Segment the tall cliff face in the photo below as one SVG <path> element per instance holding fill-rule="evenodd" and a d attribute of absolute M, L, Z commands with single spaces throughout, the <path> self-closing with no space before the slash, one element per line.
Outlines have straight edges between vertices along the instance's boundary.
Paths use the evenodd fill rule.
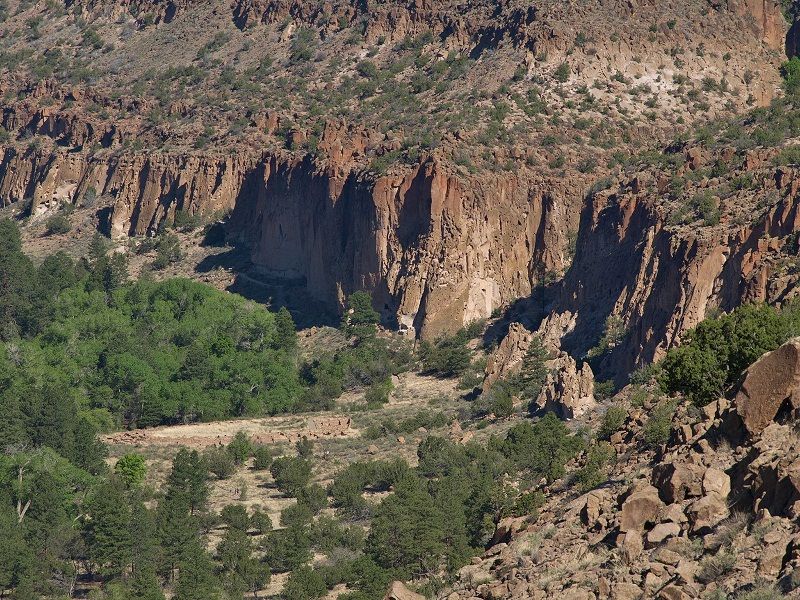
<path fill-rule="evenodd" d="M 413 327 L 424 336 L 454 330 L 473 320 L 486 317 L 513 298 L 524 297 L 545 273 L 563 271 L 568 232 L 577 228 L 581 195 L 573 190 L 583 188 L 574 181 L 538 181 L 521 176 L 500 176 L 464 179 L 433 158 L 402 172 L 372 180 L 335 167 L 318 168 L 310 161 L 283 161 L 275 157 L 265 161 L 249 178 L 232 215 L 229 232 L 252 247 L 252 260 L 276 275 L 305 278 L 310 289 L 321 296 L 343 302 L 344 296 L 361 288 L 371 290 L 376 305 L 395 317 L 403 327 Z"/>
<path fill-rule="evenodd" d="M 581 174 L 560 178 L 543 178 L 523 168 L 519 172 L 465 177 L 436 156 L 377 178 L 352 167 L 353 155 L 361 153 L 369 142 L 367 134 L 351 136 L 332 126 L 320 143 L 330 158 L 324 164 L 288 153 L 223 158 L 162 154 L 113 155 L 103 159 L 60 149 L 5 150 L 1 161 L 0 196 L 11 202 L 29 199 L 34 216 L 56 208 L 63 202 L 79 202 L 91 187 L 104 200 L 103 227 L 112 237 L 153 234 L 164 220 L 172 220 L 177 210 L 206 215 L 232 211 L 228 231 L 230 238 L 251 247 L 253 262 L 276 276 L 304 279 L 311 292 L 341 307 L 347 294 L 367 288 L 385 315 L 425 336 L 454 330 L 473 320 L 484 318 L 512 299 L 528 296 L 537 282 L 566 270 L 568 237 L 576 231 L 586 182 Z"/>
<path fill-rule="evenodd" d="M 73 203 L 84 197 L 90 188 L 103 197 L 106 205 L 103 219 L 105 232 L 111 236 L 142 235 L 155 232 L 163 221 L 173 219 L 176 210 L 183 210 L 190 214 L 214 214 L 232 210 L 244 180 L 256 161 L 247 157 L 224 159 L 209 157 L 188 157 L 184 155 L 148 154 L 126 155 L 98 158 L 57 149 L 47 151 L 30 148 L 27 152 L 7 147 L 0 158 L 0 198 L 4 199 L 3 204 L 29 199 L 31 203 L 30 212 L 37 215 L 64 202 Z"/>
<path fill-rule="evenodd" d="M 636 189 L 642 185 L 635 179 L 618 193 L 599 193 L 588 202 L 582 216 L 575 259 L 565 278 L 558 284 L 557 297 L 551 309 L 554 314 L 542 324 L 539 333 L 548 338 L 560 338 L 563 348 L 580 357 L 599 342 L 609 316 L 616 320 L 619 341 L 599 362 L 607 377 L 615 373 L 622 381 L 626 373 L 661 357 L 667 349 L 680 342 L 681 336 L 715 310 L 729 310 L 744 302 L 782 303 L 798 295 L 798 248 L 796 234 L 800 229 L 800 178 L 796 169 L 758 165 L 751 173 L 756 189 L 748 192 L 751 197 L 715 198 L 722 212 L 722 222 L 716 226 L 673 224 L 674 211 L 664 204 L 655 190 Z M 711 189 L 724 183 L 724 179 L 699 182 L 697 190 Z M 756 213 L 745 219 L 735 213 L 744 206 Z M 752 194 L 761 199 L 757 209 Z"/>

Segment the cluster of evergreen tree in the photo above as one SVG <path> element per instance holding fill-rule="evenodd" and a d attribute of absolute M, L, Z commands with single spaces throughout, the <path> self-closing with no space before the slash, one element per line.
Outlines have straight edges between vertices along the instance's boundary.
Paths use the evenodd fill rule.
<path fill-rule="evenodd" d="M 62 252 L 49 257 L 36 269 L 22 251 L 17 228 L 11 221 L 0 221 L 0 283 L 0 323 L 5 343 L 0 350 L 0 444 L 47 444 L 82 468 L 93 469 L 76 444 L 91 437 L 89 429 L 124 425 L 137 427 L 288 411 L 301 399 L 302 391 L 295 364 L 296 332 L 290 315 L 284 308 L 275 315 L 243 299 L 188 280 L 176 279 L 160 282 L 126 282 L 124 259 L 106 255 L 102 243 L 93 245 L 93 254 L 77 264 Z"/>
<path fill-rule="evenodd" d="M 282 595 L 285 600 L 308 600 L 321 597 L 338 584 L 348 585 L 348 600 L 380 598 L 392 579 L 425 578 L 433 582 L 443 573 L 452 573 L 485 547 L 499 517 L 533 513 L 541 500 L 541 494 L 522 493 L 504 482 L 511 478 L 532 482 L 564 476 L 564 466 L 584 445 L 552 414 L 533 423 L 526 421 L 512 429 L 504 439 L 492 438 L 488 446 L 456 444 L 432 435 L 419 446 L 419 467 L 411 468 L 403 459 L 355 463 L 337 473 L 328 490 L 312 482 L 313 445 L 306 441 L 297 442 L 297 455 L 272 458 L 268 448 L 254 446 L 242 432 L 226 447 L 211 448 L 203 454 L 185 449 L 178 451 L 162 492 L 155 493 L 142 485 L 146 471 L 142 457 L 131 453 L 118 460 L 113 473 L 89 474 L 48 448 L 10 450 L 0 458 L 0 522 L 4 527 L 4 543 L 0 545 L 0 587 L 13 591 L 13 598 L 61 597 L 92 581 L 100 584 L 95 599 L 162 599 L 166 590 L 180 600 L 219 598 L 237 599 L 266 587 L 273 572 L 290 572 Z M 282 510 L 279 529 L 275 529 L 268 515 L 256 509 L 249 512 L 242 504 L 226 505 L 218 514 L 208 510 L 211 454 L 225 452 L 239 469 L 253 456 L 253 469 L 269 468 L 277 489 L 297 502 Z M 213 553 L 208 550 L 207 536 L 214 529 L 221 537 Z M 393 491 L 380 502 L 370 501 L 365 492 Z M 322 511 L 331 506 L 337 509 L 336 518 Z M 325 554 L 326 560 L 313 562 L 314 554 Z"/>
<path fill-rule="evenodd" d="M 800 312 L 796 303 L 791 303 L 780 310 L 765 304 L 759 305 L 745 304 L 729 313 L 715 318 L 708 318 L 686 334 L 680 346 L 669 351 L 661 365 L 658 380 L 664 392 L 680 392 L 696 404 L 703 405 L 723 395 L 737 382 L 744 370 L 764 353 L 775 349 L 791 337 L 800 334 Z"/>

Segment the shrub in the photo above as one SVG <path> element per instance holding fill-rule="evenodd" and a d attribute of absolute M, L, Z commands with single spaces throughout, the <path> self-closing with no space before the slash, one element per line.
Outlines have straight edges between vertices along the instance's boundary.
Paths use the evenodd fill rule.
<path fill-rule="evenodd" d="M 289 506 L 281 510 L 280 519 L 280 524 L 285 527 L 296 527 L 301 528 L 312 522 L 314 515 L 311 509 L 306 505 L 297 503 Z"/>
<path fill-rule="evenodd" d="M 314 600 L 322 597 L 327 594 L 327 587 L 322 576 L 310 566 L 302 566 L 293 570 L 288 579 L 281 594 L 282 600 Z"/>
<path fill-rule="evenodd" d="M 426 372 L 444 377 L 451 377 L 461 375 L 471 365 L 471 351 L 467 345 L 469 340 L 466 329 L 461 329 L 453 336 L 442 335 L 437 338 L 433 344 L 424 339 L 420 345 L 419 354 L 422 361 L 423 367 Z"/>
<path fill-rule="evenodd" d="M 800 145 L 795 145 L 784 148 L 773 160 L 775 164 L 780 166 L 791 165 L 795 165 L 800 163 Z"/>
<path fill-rule="evenodd" d="M 545 502 L 545 496 L 541 491 L 537 490 L 521 494 L 515 501 L 511 508 L 511 515 L 515 517 L 528 516 L 535 519 L 538 510 Z"/>
<path fill-rule="evenodd" d="M 311 477 L 311 466 L 309 462 L 300 457 L 282 457 L 274 460 L 270 468 L 271 473 L 279 490 L 288 496 L 295 497 L 300 490 L 307 485 Z"/>
<path fill-rule="evenodd" d="M 252 444 L 248 437 L 244 431 L 238 431 L 231 442 L 227 447 L 227 449 L 234 461 L 235 465 L 239 466 L 245 462 L 252 452 L 253 449 Z"/>
<path fill-rule="evenodd" d="M 666 443 L 670 438 L 672 419 L 675 412 L 676 406 L 674 401 L 668 401 L 663 403 L 651 411 L 647 421 L 643 428 L 643 439 L 646 446 L 652 448 L 660 446 Z"/>
<path fill-rule="evenodd" d="M 704 558 L 701 562 L 700 569 L 697 576 L 698 581 L 707 584 L 713 582 L 718 582 L 725 578 L 732 570 L 736 562 L 736 555 L 726 552 L 721 552 L 716 555 Z"/>
<path fill-rule="evenodd" d="M 268 534 L 272 529 L 272 523 L 268 513 L 264 512 L 259 509 L 255 509 L 250 517 L 250 527 L 255 530 L 260 534 Z"/>
<path fill-rule="evenodd" d="M 269 469 L 273 461 L 272 453 L 268 447 L 264 446 L 259 446 L 253 452 L 254 459 L 253 466 L 253 470 L 264 470 Z"/>
<path fill-rule="evenodd" d="M 160 236 L 155 240 L 156 256 L 151 266 L 157 270 L 164 270 L 169 264 L 177 262 L 182 258 L 182 252 L 180 246 L 180 241 L 176 234 L 169 233 Z"/>
<path fill-rule="evenodd" d="M 208 449 L 204 454 L 208 469 L 212 473 L 219 479 L 227 479 L 235 473 L 236 469 L 233 456 L 228 452 L 226 448 L 220 446 Z"/>
<path fill-rule="evenodd" d="M 602 441 L 588 449 L 585 465 L 574 474 L 574 481 L 582 494 L 596 487 L 607 480 L 607 467 L 609 462 L 614 458 L 615 454 L 613 448 L 606 442 Z"/>
<path fill-rule="evenodd" d="M 190 215 L 188 211 L 184 210 L 176 210 L 173 223 L 174 228 L 183 231 L 191 231 L 200 226 L 201 222 L 200 214 Z"/>
<path fill-rule="evenodd" d="M 314 441 L 309 439 L 305 436 L 304 436 L 294 444 L 299 456 L 303 458 L 311 458 L 313 455 Z"/>
<path fill-rule="evenodd" d="M 578 163 L 578 170 L 583 173 L 592 173 L 597 169 L 598 161 L 594 158 L 588 158 Z"/>
<path fill-rule="evenodd" d="M 327 492 L 324 488 L 316 484 L 302 488 L 297 495 L 297 501 L 298 505 L 302 505 L 308 507 L 314 515 L 316 514 L 328 505 Z"/>
<path fill-rule="evenodd" d="M 52 217 L 46 222 L 47 232 L 49 234 L 64 234 L 70 232 L 72 228 L 72 225 L 69 219 L 63 215 L 57 215 Z"/>
<path fill-rule="evenodd" d="M 781 600 L 787 597 L 780 591 L 769 585 L 765 586 L 762 585 L 751 590 L 739 592 L 734 598 L 736 600 Z M 793 574 L 797 571 L 795 570 Z"/>
<path fill-rule="evenodd" d="M 565 83 L 568 81 L 570 74 L 570 65 L 566 62 L 562 62 L 557 68 L 554 75 L 556 80 L 561 83 Z"/>
<path fill-rule="evenodd" d="M 229 528 L 243 531 L 247 531 L 250 525 L 250 520 L 244 507 L 238 504 L 228 504 L 220 511 L 220 518 Z"/>
<path fill-rule="evenodd" d="M 613 380 L 608 380 L 603 382 L 595 382 L 594 391 L 594 396 L 599 400 L 604 400 L 610 398 L 614 395 L 615 389 L 615 385 Z"/>
<path fill-rule="evenodd" d="M 686 334 L 680 346 L 669 351 L 663 362 L 663 369 L 656 379 L 664 392 L 682 392 L 697 405 L 702 406 L 724 394 L 726 390 L 736 382 L 744 370 L 764 353 L 779 347 L 800 324 L 800 314 L 792 305 L 780 311 L 766 305 L 743 305 L 733 311 L 716 319 L 708 318 Z"/>
<path fill-rule="evenodd" d="M 489 410 L 498 418 L 503 419 L 507 418 L 512 415 L 514 406 L 513 405 L 513 399 L 509 392 L 500 386 L 495 386 L 492 390 L 494 393 L 489 406 Z"/>
<path fill-rule="evenodd" d="M 136 487 L 144 481 L 147 470 L 144 457 L 138 454 L 132 453 L 127 453 L 119 459 L 115 466 L 115 472 L 125 483 L 128 488 Z"/>
<path fill-rule="evenodd" d="M 290 46 L 292 62 L 303 62 L 311 60 L 314 55 L 314 50 L 316 39 L 316 35 L 314 31 L 308 28 L 298 29 Z"/>
<path fill-rule="evenodd" d="M 603 441 L 608 441 L 613 434 L 620 430 L 627 416 L 627 412 L 623 406 L 613 405 L 608 407 L 602 419 L 596 435 L 597 439 Z"/>
<path fill-rule="evenodd" d="M 784 78 L 784 86 L 787 92 L 794 93 L 800 90 L 800 58 L 795 56 L 788 61 L 784 62 L 781 67 L 781 73 Z"/>
<path fill-rule="evenodd" d="M 500 445 L 500 451 L 521 469 L 529 471 L 534 480 L 545 476 L 550 482 L 565 475 L 564 465 L 582 449 L 583 443 L 579 437 L 570 434 L 566 426 L 554 413 L 550 412 L 533 424 L 527 421 L 514 426 L 509 431 L 505 439 Z"/>
<path fill-rule="evenodd" d="M 364 396 L 364 399 L 368 408 L 377 408 L 389 402 L 389 395 L 393 389 L 393 385 L 390 378 L 387 377 L 385 380 L 378 382 L 374 382 L 367 390 Z"/>

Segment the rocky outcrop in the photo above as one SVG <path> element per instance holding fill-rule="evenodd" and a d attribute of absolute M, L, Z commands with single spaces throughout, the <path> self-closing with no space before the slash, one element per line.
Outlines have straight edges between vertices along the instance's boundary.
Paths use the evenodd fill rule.
<path fill-rule="evenodd" d="M 594 376 L 588 363 L 584 363 L 579 370 L 575 360 L 565 352 L 561 352 L 555 359 L 547 362 L 550 369 L 541 391 L 535 401 L 535 405 L 541 409 L 555 412 L 560 418 L 569 419 L 581 416 L 593 408 L 596 404 L 594 396 Z"/>
<path fill-rule="evenodd" d="M 532 334 L 522 324 L 515 322 L 510 325 L 508 332 L 496 349 L 487 360 L 486 375 L 483 384 L 483 391 L 487 391 L 496 381 L 508 375 L 519 371 L 532 339 Z"/>
<path fill-rule="evenodd" d="M 782 409 L 793 411 L 800 409 L 800 338 L 794 338 L 777 349 L 764 355 L 755 363 L 748 368 L 734 400 L 736 411 L 741 418 L 745 428 L 750 435 L 756 435 L 772 422 Z"/>
<path fill-rule="evenodd" d="M 133 14 L 142 24 L 155 24 L 171 22 L 179 11 L 183 11 L 195 4 L 199 0 L 169 0 L 165 1 L 151 0 L 119 0 L 112 3 L 104 0 L 66 0 L 66 7 L 78 6 L 94 14 L 102 14 L 107 17 L 112 16 L 116 18 L 123 13 Z M 108 11 L 113 11 L 110 15 Z"/>
<path fill-rule="evenodd" d="M 767 46 L 777 51 L 783 51 L 788 25 L 783 17 L 780 4 L 774 0 L 713 0 L 712 4 L 718 9 L 724 9 L 742 19 L 742 26 L 754 28 L 756 34 Z"/>
<path fill-rule="evenodd" d="M 35 214 L 38 206 L 51 206 L 63 202 L 76 203 L 84 197 L 90 188 L 105 199 L 109 206 L 104 219 L 106 232 L 112 236 L 141 235 L 153 232 L 165 221 L 172 220 L 177 209 L 192 214 L 209 214 L 231 210 L 248 175 L 253 169 L 256 161 L 247 157 L 222 158 L 159 154 L 140 154 L 116 156 L 105 160 L 63 150 L 20 152 L 13 148 L 6 148 L 0 160 L 0 197 L 5 204 L 26 199 L 32 200 L 31 212 Z"/>
<path fill-rule="evenodd" d="M 383 600 L 422 600 L 426 597 L 409 589 L 401 582 L 397 581 L 392 581 Z"/>
<path fill-rule="evenodd" d="M 526 174 L 467 178 L 458 175 L 434 157 L 411 169 L 372 180 L 334 164 L 321 168 L 308 161 L 285 161 L 272 156 L 249 177 L 232 214 L 229 230 L 232 238 L 244 241 L 252 248 L 252 260 L 276 275 L 305 278 L 310 290 L 320 296 L 342 302 L 344 295 L 365 288 L 371 291 L 375 306 L 424 336 L 453 331 L 474 320 L 484 318 L 510 298 L 528 296 L 543 271 L 564 269 L 567 232 L 578 217 L 582 186 L 577 179 L 539 180 Z"/>

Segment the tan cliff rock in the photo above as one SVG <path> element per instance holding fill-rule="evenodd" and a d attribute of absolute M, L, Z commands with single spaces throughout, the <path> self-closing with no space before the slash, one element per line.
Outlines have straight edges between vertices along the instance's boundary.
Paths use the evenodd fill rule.
<path fill-rule="evenodd" d="M 582 416 L 597 405 L 594 396 L 594 376 L 588 363 L 584 362 L 579 370 L 575 360 L 565 352 L 560 352 L 558 356 L 547 363 L 550 370 L 541 391 L 535 401 L 536 406 L 541 409 L 555 412 L 560 418 L 569 419 Z"/>

